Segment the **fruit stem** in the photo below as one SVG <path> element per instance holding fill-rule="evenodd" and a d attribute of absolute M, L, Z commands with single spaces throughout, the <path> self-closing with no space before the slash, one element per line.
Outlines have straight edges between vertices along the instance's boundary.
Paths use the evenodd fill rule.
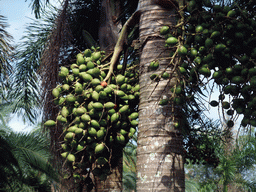
<path fill-rule="evenodd" d="M 107 75 L 103 81 L 107 81 L 111 76 L 112 75 L 120 57 L 121 53 L 123 50 L 124 46 L 126 42 L 128 33 L 127 32 L 129 27 L 132 26 L 133 26 L 138 23 L 140 14 L 141 13 L 140 11 L 136 11 L 136 12 L 132 14 L 132 15 L 126 22 L 123 27 L 121 31 L 118 39 L 114 49 L 113 55 L 110 61 L 110 65 L 109 70 L 107 74 Z"/>

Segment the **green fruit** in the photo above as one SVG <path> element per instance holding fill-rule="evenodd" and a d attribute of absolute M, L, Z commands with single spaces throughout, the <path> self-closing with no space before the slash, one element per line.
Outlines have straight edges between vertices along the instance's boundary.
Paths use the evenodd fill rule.
<path fill-rule="evenodd" d="M 111 102 L 108 102 L 104 104 L 104 108 L 109 109 L 111 109 L 115 107 L 115 103 Z"/>
<path fill-rule="evenodd" d="M 73 139 L 75 136 L 76 135 L 72 132 L 67 132 L 64 138 L 69 141 Z"/>
<path fill-rule="evenodd" d="M 95 66 L 93 62 L 92 61 L 88 61 L 90 62 L 87 62 L 87 69 L 93 69 Z"/>
<path fill-rule="evenodd" d="M 115 90 L 114 93 L 116 95 L 120 97 L 122 97 L 126 95 L 123 91 L 119 90 Z"/>
<path fill-rule="evenodd" d="M 66 158 L 68 156 L 69 152 L 64 152 L 60 154 L 62 155 L 61 156 L 64 158 Z"/>
<path fill-rule="evenodd" d="M 200 64 L 201 64 L 202 60 L 201 61 L 201 57 L 196 57 L 194 60 L 195 63 Z"/>
<path fill-rule="evenodd" d="M 69 73 L 69 69 L 67 67 L 61 66 L 61 70 L 60 68 L 61 71 L 60 72 L 66 77 Z"/>
<path fill-rule="evenodd" d="M 226 45 L 222 44 L 217 44 L 215 47 L 215 51 L 218 52 L 219 52 L 223 51 L 226 47 Z"/>
<path fill-rule="evenodd" d="M 78 76 L 80 72 L 78 68 L 74 68 L 73 67 L 72 72 L 74 76 Z"/>
<path fill-rule="evenodd" d="M 91 96 L 94 101 L 98 101 L 99 99 L 99 93 L 95 91 L 94 90 L 91 94 Z"/>
<path fill-rule="evenodd" d="M 86 122 L 87 122 L 91 121 L 91 117 L 87 114 L 83 114 L 81 117 L 81 121 Z"/>
<path fill-rule="evenodd" d="M 100 140 L 104 138 L 105 134 L 105 132 L 104 131 L 100 129 L 100 130 L 97 131 L 97 139 Z"/>
<path fill-rule="evenodd" d="M 234 10 L 230 10 L 229 12 L 228 10 L 227 17 L 234 17 L 236 15 L 236 11 Z"/>
<path fill-rule="evenodd" d="M 199 73 L 203 74 L 205 77 L 210 77 L 211 73 L 210 69 L 206 67 L 202 67 L 199 69 Z"/>
<path fill-rule="evenodd" d="M 81 84 L 79 82 L 80 86 L 76 86 L 75 89 L 75 93 L 77 94 L 81 94 L 83 92 L 83 88 Z"/>
<path fill-rule="evenodd" d="M 76 97 L 72 94 L 70 94 L 66 96 L 66 101 L 69 103 L 71 103 L 76 101 Z"/>
<path fill-rule="evenodd" d="M 56 98 L 60 95 L 60 92 L 58 88 L 54 88 L 52 91 L 52 95 Z"/>
<path fill-rule="evenodd" d="M 82 128 L 79 128 L 75 129 L 75 133 L 74 131 L 75 135 L 82 135 L 84 130 Z"/>
<path fill-rule="evenodd" d="M 119 112 L 120 114 L 125 113 L 128 111 L 129 107 L 129 105 L 126 105 L 122 106 L 119 110 Z"/>
<path fill-rule="evenodd" d="M 133 120 L 130 122 L 132 127 L 136 127 L 138 125 L 138 121 L 137 120 Z"/>
<path fill-rule="evenodd" d="M 244 82 L 244 79 L 240 76 L 234 76 L 231 81 L 231 82 L 236 84 L 240 84 Z"/>
<path fill-rule="evenodd" d="M 120 116 L 119 117 L 119 113 L 113 113 L 115 114 L 111 115 L 111 123 L 117 122 Z"/>
<path fill-rule="evenodd" d="M 203 31 L 203 27 L 200 25 L 198 25 L 195 30 L 197 34 L 198 33 L 199 33 Z"/>
<path fill-rule="evenodd" d="M 99 77 L 100 73 L 101 73 L 100 69 L 95 67 L 95 68 L 92 69 L 92 75 L 95 77 Z"/>
<path fill-rule="evenodd" d="M 192 56 L 197 56 L 198 52 L 195 48 L 192 48 L 190 53 L 191 53 Z"/>
<path fill-rule="evenodd" d="M 116 82 L 118 85 L 122 85 L 125 81 L 125 76 L 124 76 L 120 74 L 116 76 Z"/>
<path fill-rule="evenodd" d="M 178 41 L 178 39 L 174 37 L 170 37 L 164 42 L 168 45 L 176 44 Z"/>
<path fill-rule="evenodd" d="M 76 126 L 78 125 L 75 125 L 70 127 L 66 130 L 69 132 L 73 132 L 73 134 L 78 127 Z"/>
<path fill-rule="evenodd" d="M 158 79 L 158 75 L 156 74 L 151 74 L 150 77 L 151 80 L 157 80 Z"/>
<path fill-rule="evenodd" d="M 82 115 L 88 111 L 83 107 L 78 107 L 76 110 L 76 114 L 78 115 Z"/>
<path fill-rule="evenodd" d="M 85 72 L 87 70 L 87 66 L 85 64 L 81 64 L 79 67 L 79 71 L 81 72 Z"/>
<path fill-rule="evenodd" d="M 78 143 L 76 150 L 77 151 L 82 151 L 84 148 L 84 146 L 83 146 L 79 144 Z"/>
<path fill-rule="evenodd" d="M 215 71 L 213 74 L 213 78 L 216 79 L 218 79 L 222 77 L 222 71 Z"/>
<path fill-rule="evenodd" d="M 75 160 L 75 156 L 72 154 L 68 154 L 67 157 L 66 157 L 69 162 L 74 162 Z"/>
<path fill-rule="evenodd" d="M 151 70 L 156 70 L 159 66 L 159 62 L 157 61 L 152 61 L 149 66 Z"/>
<path fill-rule="evenodd" d="M 99 92 L 104 90 L 104 87 L 101 85 L 97 85 L 99 86 L 96 86 L 94 90 L 99 93 Z"/>
<path fill-rule="evenodd" d="M 138 83 L 133 89 L 134 92 L 136 92 L 140 90 L 140 87 Z"/>
<path fill-rule="evenodd" d="M 125 83 L 121 85 L 120 90 L 124 91 L 125 93 L 127 90 L 127 84 Z"/>
<path fill-rule="evenodd" d="M 63 84 L 62 87 L 63 91 L 68 91 L 70 87 L 68 84 Z"/>
<path fill-rule="evenodd" d="M 139 112 L 133 112 L 130 116 L 129 114 L 129 118 L 132 120 L 133 120 L 137 119 L 139 114 L 137 113 Z"/>
<path fill-rule="evenodd" d="M 79 65 L 85 63 L 85 60 L 82 54 L 80 53 L 78 53 L 77 56 L 77 64 Z"/>
<path fill-rule="evenodd" d="M 94 104 L 93 102 L 93 108 L 97 110 L 102 110 L 103 108 L 103 104 L 99 102 L 95 102 Z"/>
<path fill-rule="evenodd" d="M 89 127 L 88 130 L 88 134 L 92 137 L 98 136 L 97 135 L 97 130 L 95 128 L 91 127 Z"/>
<path fill-rule="evenodd" d="M 160 30 L 160 34 L 163 35 L 164 35 L 168 34 L 170 30 L 169 26 L 163 26 Z"/>
<path fill-rule="evenodd" d="M 219 105 L 219 104 L 220 103 L 215 100 L 211 101 L 209 104 L 213 107 L 215 107 Z"/>
<path fill-rule="evenodd" d="M 169 79 L 170 78 L 170 74 L 168 72 L 164 72 L 162 75 L 162 78 L 165 79 Z"/>
<path fill-rule="evenodd" d="M 86 57 L 90 57 L 91 55 L 91 50 L 90 49 L 86 49 L 84 52 L 84 56 Z"/>
<path fill-rule="evenodd" d="M 101 81 L 99 79 L 95 78 L 93 80 L 92 78 L 91 85 L 94 86 L 100 85 Z"/>
<path fill-rule="evenodd" d="M 100 125 L 98 121 L 93 119 L 92 121 L 91 119 L 90 125 L 94 128 L 99 129 L 100 127 Z"/>
<path fill-rule="evenodd" d="M 115 113 L 116 113 L 115 109 L 113 108 L 108 110 L 108 114 L 111 116 Z"/>
<path fill-rule="evenodd" d="M 229 109 L 230 107 L 230 106 L 229 102 L 225 101 L 222 102 L 222 107 L 225 109 Z"/>
<path fill-rule="evenodd" d="M 187 72 L 185 68 L 183 67 L 179 67 L 179 70 L 181 74 L 185 74 Z"/>
<path fill-rule="evenodd" d="M 58 115 L 56 119 L 58 119 L 56 120 L 63 123 L 67 123 L 67 119 L 61 115 Z"/>
<path fill-rule="evenodd" d="M 210 37 L 210 38 L 214 38 L 219 37 L 221 33 L 218 31 L 214 31 L 214 33 L 213 31 Z"/>
<path fill-rule="evenodd" d="M 209 48 L 212 47 L 213 44 L 213 40 L 209 38 L 208 37 L 205 41 L 205 47 Z"/>
<path fill-rule="evenodd" d="M 121 144 L 125 144 L 125 137 L 123 135 L 119 135 L 116 137 L 116 141 Z"/>
<path fill-rule="evenodd" d="M 97 144 L 95 148 L 95 154 L 99 154 L 103 152 L 105 148 L 105 145 L 102 143 L 98 144 Z"/>
<path fill-rule="evenodd" d="M 187 53 L 187 48 L 184 46 L 180 46 L 178 52 L 180 55 L 186 55 Z"/>
<path fill-rule="evenodd" d="M 101 52 L 93 52 L 92 55 L 92 59 L 95 61 L 99 60 L 101 56 Z"/>
<path fill-rule="evenodd" d="M 44 124 L 44 126 L 50 127 L 51 126 L 55 126 L 56 124 L 56 122 L 52 120 L 47 120 Z"/>

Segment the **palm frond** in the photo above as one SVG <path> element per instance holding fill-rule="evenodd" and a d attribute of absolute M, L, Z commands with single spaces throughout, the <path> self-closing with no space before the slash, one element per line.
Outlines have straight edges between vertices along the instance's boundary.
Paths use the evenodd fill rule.
<path fill-rule="evenodd" d="M 4 16 L 0 15 L 0 82 L 1 84 L 0 89 L 0 93 L 3 99 L 4 98 L 5 98 L 4 94 L 6 93 L 6 90 L 9 86 L 9 82 L 8 80 L 10 75 L 12 71 L 12 68 L 10 63 L 12 59 L 12 56 L 14 48 L 10 44 L 13 38 L 6 30 L 6 27 L 8 27 L 8 25 Z"/>
<path fill-rule="evenodd" d="M 30 7 L 31 5 L 31 7 L 34 12 L 36 19 L 40 18 L 40 13 L 43 11 L 45 6 L 49 3 L 49 0 L 45 0 L 44 4 L 43 2 L 42 4 L 41 0 L 31 0 Z"/>
<path fill-rule="evenodd" d="M 30 168 L 40 171 L 44 173 L 53 180 L 58 181 L 58 177 L 55 170 L 49 162 L 50 156 L 49 141 L 47 138 L 43 137 L 36 133 L 29 133 L 31 134 L 23 133 L 11 133 L 6 136 L 15 148 L 13 149 L 13 153 L 16 158 L 17 159 L 18 159 L 19 164 L 23 171 L 24 171 Z"/>
<path fill-rule="evenodd" d="M 136 188 L 136 172 L 125 172 L 123 175 L 123 183 L 124 189 L 128 191 L 135 190 Z"/>
<path fill-rule="evenodd" d="M 30 122 L 34 122 L 36 118 L 39 114 L 39 109 L 41 105 L 41 100 L 40 96 L 41 92 L 40 86 L 41 80 L 40 76 L 38 74 L 38 70 L 41 64 L 41 57 L 46 44 L 48 40 L 48 37 L 54 24 L 54 19 L 56 15 L 52 12 L 45 12 L 44 17 L 40 20 L 34 20 L 26 27 L 25 36 L 23 36 L 21 45 L 17 49 L 17 55 L 16 53 L 17 62 L 15 65 L 15 72 L 12 76 L 12 80 L 13 84 L 12 89 L 13 90 L 10 95 L 10 98 L 15 98 L 14 103 L 15 103 L 14 112 L 20 115 L 21 113 L 24 120 L 28 119 Z"/>
<path fill-rule="evenodd" d="M 21 178 L 21 170 L 19 166 L 18 162 L 14 155 L 12 151 L 13 147 L 8 141 L 8 139 L 3 135 L 7 134 L 2 130 L 1 129 L 0 140 L 0 177 L 1 179 L 0 188 L 4 188 L 10 186 L 11 184 L 10 185 L 11 182 L 9 178 L 11 177 L 12 180 L 17 180 Z"/>

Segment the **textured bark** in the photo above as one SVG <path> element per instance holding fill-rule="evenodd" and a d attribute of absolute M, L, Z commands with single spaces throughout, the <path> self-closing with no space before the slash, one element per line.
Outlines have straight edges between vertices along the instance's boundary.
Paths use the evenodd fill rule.
<path fill-rule="evenodd" d="M 122 176 L 123 162 L 122 164 L 123 159 L 122 157 L 118 163 L 117 162 L 118 166 L 113 169 L 112 170 L 112 174 L 108 176 L 107 180 L 105 181 L 101 181 L 97 179 L 96 181 L 96 185 L 95 192 L 118 192 L 122 191 Z"/>
<path fill-rule="evenodd" d="M 108 53 L 112 51 L 113 51 L 115 44 L 116 43 L 118 38 L 118 34 L 122 26 L 121 26 L 120 22 L 116 22 L 116 20 L 119 16 L 121 12 L 120 3 L 118 0 L 112 1 L 114 0 L 102 0 L 101 5 L 100 23 L 99 30 L 99 43 L 102 51 L 103 50 L 104 50 Z"/>
<path fill-rule="evenodd" d="M 160 36 L 159 31 L 163 25 L 175 25 L 174 9 L 166 9 L 160 5 L 157 1 L 149 0 L 140 0 L 140 8 L 142 11 L 140 22 L 140 41 L 144 42 L 143 44 L 140 62 L 141 75 L 140 76 L 140 93 L 139 116 L 137 159 L 137 192 L 158 191 L 164 192 L 171 191 L 185 191 L 184 162 L 182 155 L 182 137 L 180 132 L 174 128 L 174 122 L 179 120 L 182 116 L 180 107 L 171 105 L 162 106 L 158 105 L 159 99 L 171 96 L 170 88 L 177 84 L 178 80 L 177 74 L 173 72 L 170 80 L 162 80 L 158 82 L 154 82 L 150 80 L 150 75 L 153 73 L 160 73 L 167 67 L 170 62 L 169 54 L 171 50 L 168 50 L 164 47 L 165 41 L 164 37 Z M 149 71 L 148 67 L 151 61 L 158 60 L 160 64 L 159 70 L 153 72 Z M 173 66 L 169 66 L 166 70 L 170 72 L 173 70 Z"/>

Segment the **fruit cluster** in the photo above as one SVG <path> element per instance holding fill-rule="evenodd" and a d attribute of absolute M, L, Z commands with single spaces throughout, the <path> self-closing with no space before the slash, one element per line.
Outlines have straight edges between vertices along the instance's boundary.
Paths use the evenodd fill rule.
<path fill-rule="evenodd" d="M 134 134 L 138 123 L 138 118 L 137 107 L 139 99 L 139 85 L 137 84 L 135 66 L 128 66 L 124 74 L 120 74 L 124 65 L 118 65 L 113 73 L 109 69 L 109 63 L 103 63 L 104 52 L 93 49 L 87 49 L 82 53 L 77 53 L 76 62 L 67 67 L 63 66 L 60 69 L 59 75 L 63 81 L 57 87 L 52 90 L 55 104 L 59 107 L 59 113 L 56 120 L 49 120 L 44 123 L 45 126 L 53 127 L 60 123 L 63 128 L 64 141 L 61 145 L 63 151 L 60 155 L 72 166 L 77 177 L 82 178 L 81 176 L 88 178 L 91 173 L 100 179 L 104 180 L 111 171 L 112 163 L 118 159 L 122 153 L 122 149 Z M 112 74 L 108 80 L 106 78 L 108 71 Z"/>
<path fill-rule="evenodd" d="M 256 90 L 256 17 L 253 12 L 247 11 L 237 5 L 229 6 L 214 5 L 208 0 L 192 0 L 187 2 L 184 11 L 183 19 L 175 26 L 163 26 L 160 30 L 160 34 L 166 37 L 166 46 L 173 50 L 174 47 L 176 51 L 171 51 L 170 56 L 180 58 L 179 66 L 176 66 L 180 79 L 179 84 L 172 88 L 173 96 L 171 98 L 160 101 L 160 105 L 169 103 L 182 104 L 187 111 L 192 111 L 198 114 L 206 109 L 200 104 L 201 99 L 195 97 L 203 93 L 202 89 L 206 88 L 210 81 L 219 87 L 220 92 L 219 99 L 208 102 L 211 106 L 215 107 L 219 106 L 223 112 L 224 120 L 228 114 L 227 127 L 233 127 L 235 123 L 236 115 L 243 115 L 242 126 L 256 126 L 256 98 L 255 94 Z M 152 80 L 160 80 L 156 76 L 152 75 Z M 171 74 L 165 76 L 170 79 Z M 195 158 L 190 153 L 190 157 Z M 172 66 L 176 63 L 170 63 Z M 228 99 L 224 98 L 228 95 Z M 180 15 L 180 12 L 176 14 Z"/>
<path fill-rule="evenodd" d="M 203 81 L 204 78 L 211 79 L 219 86 L 221 93 L 218 101 L 215 100 L 209 103 L 214 107 L 221 104 L 223 109 L 227 111 L 227 115 L 233 116 L 234 112 L 245 115 L 241 125 L 245 126 L 250 125 L 256 126 L 255 102 L 256 76 L 256 50 L 255 46 L 256 42 L 256 24 L 255 15 L 245 11 L 238 7 L 233 7 L 216 5 L 212 5 L 210 1 L 192 0 L 187 3 L 185 14 L 185 19 L 183 27 L 172 28 L 168 26 L 163 26 L 159 33 L 166 36 L 166 46 L 171 47 L 177 47 L 179 55 L 183 60 L 182 64 L 178 67 L 181 78 L 185 85 L 188 94 L 195 93 L 199 85 L 207 85 Z M 225 95 L 229 95 L 233 98 L 229 102 L 224 101 Z M 179 35 L 183 38 L 176 39 Z"/>

